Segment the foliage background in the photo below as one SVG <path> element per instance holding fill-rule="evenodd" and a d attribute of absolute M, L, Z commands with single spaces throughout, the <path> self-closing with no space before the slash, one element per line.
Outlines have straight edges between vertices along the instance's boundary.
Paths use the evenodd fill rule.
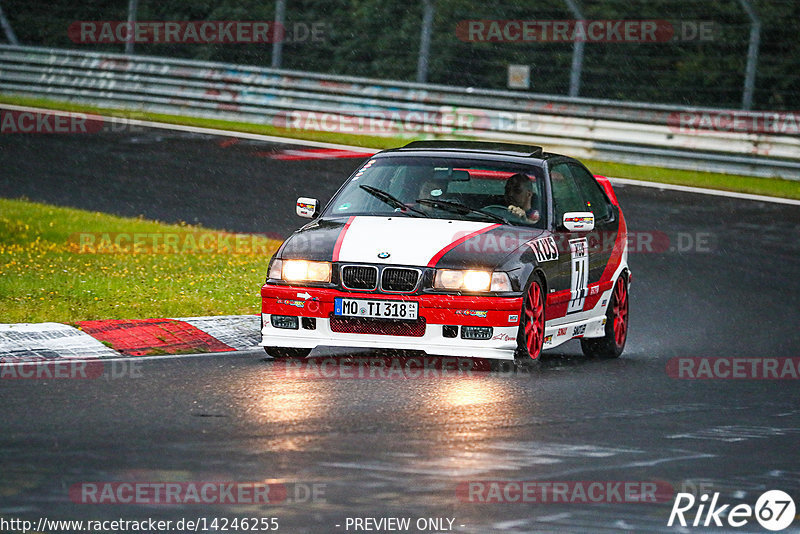
<path fill-rule="evenodd" d="M 738 0 L 577 0 L 586 19 L 663 19 L 671 21 L 713 21 L 718 29 L 712 42 L 677 42 L 650 44 L 586 43 L 581 96 L 646 102 L 738 108 L 741 104 L 750 22 Z M 415 81 L 423 0 L 287 0 L 286 24 L 324 22 L 327 29 L 325 42 L 285 43 L 282 68 L 336 74 L 345 74 L 408 81 Z M 573 18 L 563 0 L 539 0 L 486 2 L 482 0 L 436 0 L 430 61 L 429 82 L 449 85 L 505 89 L 508 64 L 530 64 L 533 93 L 567 95 L 573 46 L 568 43 L 465 43 L 456 38 L 455 28 L 459 20 L 480 19 L 564 20 Z M 796 110 L 800 99 L 800 39 L 800 3 L 795 0 L 751 0 L 762 22 L 762 30 L 754 109 Z M 123 45 L 86 45 L 73 43 L 66 35 L 70 22 L 85 20 L 126 20 L 128 0 L 3 0 L 3 8 L 22 44 L 122 52 Z M 138 20 L 274 20 L 275 0 L 139 0 Z M 136 53 L 232 62 L 269 67 L 272 45 L 138 45 Z"/>

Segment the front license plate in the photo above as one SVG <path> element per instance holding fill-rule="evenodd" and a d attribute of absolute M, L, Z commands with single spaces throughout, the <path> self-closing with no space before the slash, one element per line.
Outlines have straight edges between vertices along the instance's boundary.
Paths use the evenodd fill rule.
<path fill-rule="evenodd" d="M 408 301 L 369 300 L 342 298 L 335 298 L 335 306 L 334 315 L 340 316 L 389 319 L 416 320 L 418 316 L 418 302 Z"/>

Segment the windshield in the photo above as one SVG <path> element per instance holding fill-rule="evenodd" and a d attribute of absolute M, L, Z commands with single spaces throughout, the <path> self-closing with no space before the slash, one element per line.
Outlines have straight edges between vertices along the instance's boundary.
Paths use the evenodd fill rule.
<path fill-rule="evenodd" d="M 481 220 L 544 228 L 543 189 L 542 169 L 536 166 L 472 159 L 416 157 L 392 157 L 371 159 L 360 168 L 327 207 L 324 216 L 375 215 L 396 215 L 463 220 Z"/>

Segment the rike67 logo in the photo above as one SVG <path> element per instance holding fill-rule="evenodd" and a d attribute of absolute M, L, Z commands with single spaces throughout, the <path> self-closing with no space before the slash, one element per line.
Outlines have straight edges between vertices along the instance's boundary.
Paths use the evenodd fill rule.
<path fill-rule="evenodd" d="M 668 526 L 679 525 L 683 527 L 691 526 L 696 527 L 728 527 L 739 528 L 747 525 L 754 517 L 762 527 L 771 531 L 780 531 L 789 527 L 795 519 L 796 509 L 795 504 L 791 496 L 781 490 L 771 490 L 762 494 L 757 500 L 754 508 L 747 504 L 739 504 L 733 507 L 729 504 L 719 504 L 720 493 L 715 492 L 709 500 L 709 494 L 702 494 L 697 500 L 692 493 L 677 493 L 667 525 Z"/>

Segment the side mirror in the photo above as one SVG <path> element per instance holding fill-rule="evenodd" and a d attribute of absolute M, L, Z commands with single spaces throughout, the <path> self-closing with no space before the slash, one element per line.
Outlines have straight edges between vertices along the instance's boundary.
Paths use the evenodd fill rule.
<path fill-rule="evenodd" d="M 296 214 L 301 217 L 308 218 L 314 218 L 320 210 L 320 204 L 318 200 L 313 198 L 299 197 L 296 202 Z"/>
<path fill-rule="evenodd" d="M 568 212 L 563 214 L 563 226 L 569 231 L 589 232 L 593 230 L 595 224 L 593 212 Z"/>

